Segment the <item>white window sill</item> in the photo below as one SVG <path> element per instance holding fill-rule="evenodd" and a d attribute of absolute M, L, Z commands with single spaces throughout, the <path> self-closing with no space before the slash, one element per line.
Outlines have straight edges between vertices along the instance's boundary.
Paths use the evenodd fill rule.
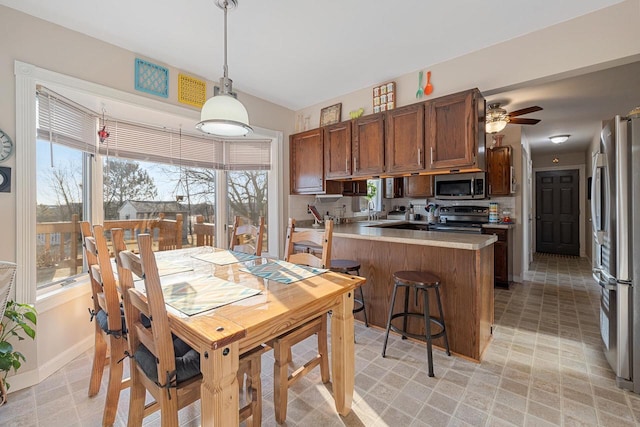
<path fill-rule="evenodd" d="M 36 299 L 36 306 L 39 313 L 47 311 L 71 300 L 85 296 L 90 296 L 91 290 L 88 273 L 78 277 L 74 283 L 63 286 L 54 286 L 38 291 Z"/>

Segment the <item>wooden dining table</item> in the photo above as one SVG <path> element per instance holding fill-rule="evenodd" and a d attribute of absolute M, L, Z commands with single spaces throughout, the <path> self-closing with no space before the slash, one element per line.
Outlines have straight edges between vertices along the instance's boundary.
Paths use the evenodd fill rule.
<path fill-rule="evenodd" d="M 224 255 L 223 250 L 210 247 L 197 247 L 155 253 L 166 302 L 168 295 L 167 289 L 177 289 L 171 284 L 196 280 L 223 280 L 244 286 L 261 293 L 200 313 L 188 315 L 166 303 L 172 331 L 200 353 L 200 366 L 203 378 L 201 388 L 201 426 L 230 426 L 239 424 L 239 390 L 237 374 L 241 354 L 303 324 L 312 319 L 330 311 L 332 389 L 337 412 L 345 417 L 351 410 L 354 385 L 354 326 L 353 309 L 355 288 L 362 285 L 366 279 L 361 277 L 345 275 L 328 271 L 287 284 L 259 277 L 245 270 L 249 267 L 276 262 L 265 257 L 243 262 L 233 262 L 221 265 L 204 259 Z M 176 296 L 174 291 L 170 297 L 176 306 Z M 191 295 L 192 300 L 198 301 L 198 297 Z"/>

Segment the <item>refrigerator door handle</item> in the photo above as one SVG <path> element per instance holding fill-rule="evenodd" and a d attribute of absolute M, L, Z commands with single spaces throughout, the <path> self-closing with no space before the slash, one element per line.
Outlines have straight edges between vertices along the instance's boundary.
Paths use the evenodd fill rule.
<path fill-rule="evenodd" d="M 593 157 L 593 167 L 594 181 L 591 190 L 591 203 L 593 236 L 598 245 L 604 244 L 605 232 L 603 224 L 602 199 L 603 196 L 602 191 L 602 180 L 607 178 L 604 175 L 607 162 L 606 155 L 603 153 L 596 153 Z M 605 212 L 606 218 L 608 218 L 609 212 Z M 608 211 L 608 206 L 606 208 Z"/>
<path fill-rule="evenodd" d="M 616 279 L 608 274 L 603 270 L 599 268 L 592 268 L 592 272 L 594 280 L 603 288 L 607 290 L 615 291 L 617 288 L 617 283 Z"/>

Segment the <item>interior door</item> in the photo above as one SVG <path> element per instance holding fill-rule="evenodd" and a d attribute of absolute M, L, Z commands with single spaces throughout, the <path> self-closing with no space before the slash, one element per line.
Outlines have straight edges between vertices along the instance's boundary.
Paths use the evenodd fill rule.
<path fill-rule="evenodd" d="M 578 170 L 541 171 L 536 173 L 536 252 L 567 255 L 579 256 L 580 245 L 579 232 L 579 174 Z"/>

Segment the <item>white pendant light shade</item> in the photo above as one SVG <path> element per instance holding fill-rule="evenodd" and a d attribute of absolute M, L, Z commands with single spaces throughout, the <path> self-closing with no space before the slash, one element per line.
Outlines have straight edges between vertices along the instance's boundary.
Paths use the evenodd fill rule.
<path fill-rule="evenodd" d="M 252 129 L 249 125 L 249 120 L 247 111 L 243 104 L 232 96 L 225 94 L 219 94 L 209 99 L 204 105 L 201 111 L 201 121 L 195 126 L 201 131 L 207 133 L 220 136 L 243 136 L 252 131 Z"/>

